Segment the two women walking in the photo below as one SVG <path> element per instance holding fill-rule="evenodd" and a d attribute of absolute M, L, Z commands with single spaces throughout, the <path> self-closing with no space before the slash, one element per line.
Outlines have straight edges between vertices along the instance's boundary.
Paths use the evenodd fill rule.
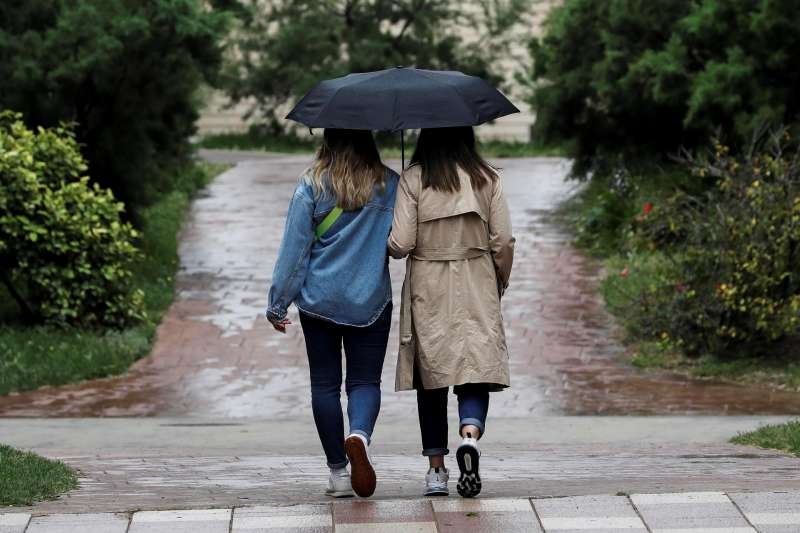
<path fill-rule="evenodd" d="M 498 174 L 476 151 L 473 129 L 468 127 L 422 129 L 411 162 L 400 176 L 382 164 L 369 130 L 326 129 L 314 164 L 302 176 L 291 201 L 284 234 L 270 289 L 267 317 L 278 331 L 286 331 L 288 306 L 294 302 L 299 312 L 309 360 L 313 415 L 331 474 L 326 492 L 332 496 L 371 496 L 377 483 L 368 451 L 379 410 L 381 373 L 390 330 L 392 307 L 388 257 L 407 258 L 400 315 L 400 347 L 396 372 L 396 390 L 416 390 L 423 452 L 429 461 L 424 494 L 447 495 L 449 473 L 443 461 L 448 452 L 447 398 L 450 386 L 458 398 L 461 444 L 455 453 L 460 473 L 457 490 L 464 497 L 476 496 L 481 490 L 478 441 L 485 433 L 490 393 L 509 386 L 508 357 L 499 302 L 508 284 L 514 246 L 509 215 Z M 349 432 L 345 437 L 341 404 L 342 346 L 345 353 L 345 386 Z"/>

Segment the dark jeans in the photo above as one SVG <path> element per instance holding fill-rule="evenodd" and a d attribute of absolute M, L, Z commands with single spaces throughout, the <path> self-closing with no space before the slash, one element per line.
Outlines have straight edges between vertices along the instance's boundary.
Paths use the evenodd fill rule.
<path fill-rule="evenodd" d="M 381 372 L 386 351 L 391 321 L 392 304 L 390 302 L 378 319 L 367 327 L 341 326 L 300 312 L 300 319 L 305 339 L 309 362 L 313 413 L 316 426 L 327 459 L 328 467 L 339 468 L 348 465 L 344 449 L 344 433 L 342 407 L 340 399 L 342 380 L 342 344 L 346 359 L 346 371 L 345 388 L 348 399 L 347 409 L 350 432 L 363 435 L 369 442 L 380 407 L 380 392 Z"/>
<path fill-rule="evenodd" d="M 417 401 L 424 456 L 448 455 L 449 451 L 447 447 L 448 437 L 447 407 L 448 399 L 448 387 L 424 390 L 420 386 L 417 390 Z M 478 427 L 482 436 L 485 430 L 485 424 L 489 402 L 489 392 L 486 384 L 472 383 L 452 387 L 458 399 L 460 424 L 459 429 L 465 425 L 473 425 Z"/>

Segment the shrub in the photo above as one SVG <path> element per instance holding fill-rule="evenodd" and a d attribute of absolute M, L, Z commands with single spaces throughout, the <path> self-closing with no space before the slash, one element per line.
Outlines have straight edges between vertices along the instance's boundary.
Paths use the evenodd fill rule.
<path fill-rule="evenodd" d="M 547 144 L 576 139 L 577 174 L 581 175 L 604 160 L 604 154 L 648 155 L 670 153 L 682 146 L 695 148 L 703 145 L 719 126 L 731 143 L 744 144 L 753 128 L 764 123 L 791 123 L 800 111 L 800 32 L 791 30 L 800 24 L 800 3 L 792 0 L 751 1 L 747 0 L 567 0 L 550 13 L 543 36 L 530 42 L 534 65 L 530 78 L 535 89 L 530 100 L 537 113 L 534 134 Z"/>
<path fill-rule="evenodd" d="M 625 249 L 629 240 L 633 238 L 637 225 L 647 218 L 654 205 L 660 205 L 679 192 L 691 196 L 701 194 L 714 184 L 693 177 L 684 166 L 673 162 L 667 165 L 641 161 L 626 164 L 619 160 L 612 170 L 595 173 L 565 205 L 565 211 L 573 225 L 579 247 L 593 254 L 605 257 Z"/>
<path fill-rule="evenodd" d="M 214 83 L 221 64 L 228 17 L 224 10 L 209 8 L 215 4 L 228 4 L 232 1 L 166 0 L 146 2 L 123 0 L 8 0 L 0 3 L 0 107 L 21 111 L 29 125 L 57 126 L 62 121 L 76 121 L 75 133 L 90 167 L 89 175 L 129 206 L 150 204 L 161 193 L 172 189 L 176 168 L 184 165 L 190 152 L 188 138 L 194 133 L 199 101 L 198 88 L 204 83 Z"/>
<path fill-rule="evenodd" d="M 728 147 L 717 142 L 711 155 L 695 157 L 687 156 L 685 160 L 699 179 L 715 178 L 715 187 L 699 197 L 678 193 L 665 203 L 656 205 L 637 222 L 637 246 L 660 252 L 665 263 L 656 275 L 648 275 L 648 282 L 631 292 L 628 282 L 628 310 L 619 310 L 643 337 L 658 338 L 689 354 L 709 354 L 721 357 L 740 355 L 764 355 L 776 342 L 800 335 L 800 152 L 787 144 L 788 132 L 766 138 L 742 156 L 732 155 Z"/>
<path fill-rule="evenodd" d="M 41 322 L 87 326 L 122 326 L 144 317 L 142 292 L 132 288 L 131 266 L 138 254 L 133 242 L 138 233 L 129 224 L 119 221 L 124 206 L 115 200 L 111 191 L 88 185 L 88 178 L 81 174 L 87 169 L 71 132 L 66 128 L 40 129 L 35 133 L 25 127 L 19 114 L 2 112 L 0 118 L 0 277 L 29 319 Z"/>

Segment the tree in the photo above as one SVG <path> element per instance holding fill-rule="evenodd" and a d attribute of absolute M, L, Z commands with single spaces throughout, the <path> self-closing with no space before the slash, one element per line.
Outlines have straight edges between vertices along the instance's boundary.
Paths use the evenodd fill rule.
<path fill-rule="evenodd" d="M 303 94 L 320 80 L 357 72 L 377 70 L 400 65 L 424 68 L 460 70 L 498 82 L 501 78 L 493 61 L 508 44 L 506 31 L 518 21 L 529 3 L 522 0 L 470 0 L 462 2 L 441 0 L 254 0 L 237 41 L 240 59 L 234 66 L 229 79 L 232 100 L 254 97 L 257 106 L 251 112 L 259 112 L 274 131 L 281 131 L 276 115 L 283 105 Z M 464 28 L 481 29 L 479 38 L 470 42 L 463 38 Z"/>
<path fill-rule="evenodd" d="M 0 107 L 20 111 L 29 125 L 55 126 L 63 121 L 77 123 L 75 132 L 90 166 L 90 176 L 104 187 L 109 187 L 127 204 L 146 204 L 160 192 L 170 189 L 175 166 L 184 162 L 189 152 L 188 137 L 193 134 L 198 105 L 197 90 L 202 83 L 214 83 L 223 58 L 223 44 L 227 31 L 229 16 L 225 10 L 214 10 L 203 0 L 155 0 L 144 2 L 136 0 L 8 0 L 0 3 Z M 231 0 L 212 2 L 233 5 Z"/>
<path fill-rule="evenodd" d="M 531 103 L 538 113 L 534 133 L 549 143 L 576 139 L 577 172 L 584 172 L 609 152 L 643 155 L 665 154 L 683 147 L 699 146 L 718 129 L 732 145 L 743 144 L 756 128 L 765 124 L 791 123 L 797 119 L 800 106 L 800 35 L 794 30 L 800 23 L 800 4 L 792 0 L 612 0 L 601 2 L 590 0 L 568 0 L 549 15 L 544 36 L 530 43 L 534 64 L 531 76 L 534 86 Z"/>

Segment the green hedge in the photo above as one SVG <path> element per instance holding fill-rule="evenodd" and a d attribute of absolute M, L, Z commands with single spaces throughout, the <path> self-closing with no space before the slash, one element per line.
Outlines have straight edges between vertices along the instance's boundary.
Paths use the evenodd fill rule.
<path fill-rule="evenodd" d="M 63 128 L 28 130 L 18 114 L 0 111 L 0 267 L 0 278 L 30 321 L 87 327 L 102 326 L 121 327 L 144 319 L 143 292 L 133 287 L 131 266 L 139 255 L 134 243 L 137 233 L 130 224 L 121 222 L 122 204 L 117 202 L 110 191 L 88 183 L 88 177 L 82 176 L 86 166 L 71 131 Z"/>

